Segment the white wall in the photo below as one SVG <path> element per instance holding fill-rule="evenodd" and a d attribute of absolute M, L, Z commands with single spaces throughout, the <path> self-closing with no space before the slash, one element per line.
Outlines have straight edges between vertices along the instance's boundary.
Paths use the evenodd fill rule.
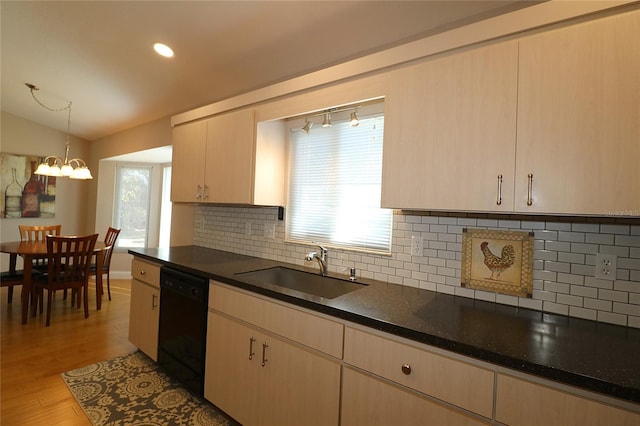
<path fill-rule="evenodd" d="M 17 219 L 0 218 L 0 241 L 20 240 L 18 228 L 18 224 L 43 225 L 62 224 L 62 234 L 71 235 L 84 235 L 92 232 L 93 227 L 87 226 L 87 202 L 90 185 L 88 181 L 59 178 L 56 183 L 56 214 L 54 219 L 23 218 Z M 0 151 L 4 153 L 41 156 L 54 155 L 63 157 L 65 152 L 66 133 L 54 130 L 3 111 L 1 116 Z M 71 156 L 87 160 L 88 150 L 88 142 L 72 136 L 70 144 Z M 0 266 L 3 271 L 8 269 L 8 255 L 2 254 L 0 258 Z"/>
<path fill-rule="evenodd" d="M 95 229 L 102 235 L 111 226 L 115 226 L 114 208 L 116 200 L 115 197 L 115 189 L 116 167 L 123 164 L 134 165 L 138 163 L 127 163 L 115 161 L 101 160 L 98 176 L 98 191 L 100 195 L 98 201 L 100 208 L 96 210 Z M 152 167 L 152 187 L 156 189 L 152 191 L 150 205 L 150 213 L 148 241 L 148 247 L 157 247 L 159 242 L 159 216 L 161 200 L 162 165 L 155 163 Z M 130 264 L 131 256 L 123 250 L 113 252 L 110 275 L 114 278 L 125 279 L 130 278 Z"/>
<path fill-rule="evenodd" d="M 103 233 L 111 223 L 111 216 L 114 204 L 114 172 L 115 166 L 113 162 L 102 160 L 121 155 L 172 145 L 172 130 L 169 117 L 165 117 L 119 133 L 91 142 L 90 147 L 90 166 L 94 176 L 99 177 L 91 184 L 89 195 L 87 214 L 87 221 L 95 232 Z M 193 233 L 193 205 L 179 205 L 173 204 L 171 239 L 171 245 L 183 245 L 192 243 Z M 117 252 L 112 255 L 111 272 L 112 276 L 119 278 L 130 278 L 131 255 L 125 252 Z M 152 205 L 159 209 L 159 200 L 152 200 Z M 149 246 L 154 246 L 152 241 Z"/>

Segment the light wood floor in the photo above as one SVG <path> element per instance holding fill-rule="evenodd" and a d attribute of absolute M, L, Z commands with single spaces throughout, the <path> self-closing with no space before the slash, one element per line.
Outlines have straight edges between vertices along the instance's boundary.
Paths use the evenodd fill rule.
<path fill-rule="evenodd" d="M 45 313 L 35 318 L 30 317 L 27 325 L 20 324 L 20 287 L 15 287 L 13 304 L 7 304 L 7 288 L 2 288 L 0 295 L 0 318 L 1 324 L 0 347 L 0 422 L 1 426 L 24 425 L 91 425 L 62 380 L 60 373 L 135 351 L 135 347 L 128 341 L 130 280 L 111 280 L 112 301 L 104 295 L 101 310 L 95 311 L 95 288 L 89 288 L 90 318 L 84 319 L 83 310 L 70 309 L 70 300 L 62 300 L 62 295 L 55 294 L 50 327 L 45 327 Z"/>

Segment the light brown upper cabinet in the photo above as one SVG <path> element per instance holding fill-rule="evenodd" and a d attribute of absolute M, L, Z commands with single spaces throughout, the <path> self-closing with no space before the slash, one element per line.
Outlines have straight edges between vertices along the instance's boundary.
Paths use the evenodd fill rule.
<path fill-rule="evenodd" d="M 640 36 L 640 11 L 636 11 L 569 26 L 515 40 L 452 55 L 393 71 L 387 100 L 386 127 L 383 169 L 382 204 L 386 208 L 599 215 L 640 215 Z"/>
<path fill-rule="evenodd" d="M 215 116 L 205 120 L 175 126 L 173 136 L 172 187 L 172 201 L 179 202 L 214 203 L 249 205 L 282 205 L 284 188 L 285 140 L 283 133 L 283 124 L 278 121 L 256 124 L 253 110 L 247 109 Z"/>
<path fill-rule="evenodd" d="M 516 127 L 517 77 L 517 42 L 508 42 L 448 56 L 403 68 L 392 72 L 388 95 L 385 101 L 385 131 L 382 188 L 382 207 L 414 209 L 509 211 L 513 209 L 513 187 Z M 498 175 L 503 177 L 499 184 Z"/>
<path fill-rule="evenodd" d="M 640 11 L 628 13 L 568 27 L 525 38 L 520 41 L 516 178 L 516 193 L 515 210 L 519 212 L 640 215 Z M 532 173 L 531 185 L 526 177 Z M 527 205 L 529 191 L 531 204 Z"/>

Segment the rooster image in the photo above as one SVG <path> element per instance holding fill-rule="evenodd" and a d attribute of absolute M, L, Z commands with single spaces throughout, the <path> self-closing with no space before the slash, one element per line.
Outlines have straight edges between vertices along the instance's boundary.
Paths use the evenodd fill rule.
<path fill-rule="evenodd" d="M 484 256 L 484 263 L 491 272 L 491 276 L 487 279 L 494 280 L 499 280 L 501 273 L 503 272 L 514 264 L 515 256 L 515 251 L 512 245 L 505 245 L 502 250 L 501 257 L 499 257 L 493 254 L 488 247 L 489 243 L 486 240 L 479 245 Z"/>

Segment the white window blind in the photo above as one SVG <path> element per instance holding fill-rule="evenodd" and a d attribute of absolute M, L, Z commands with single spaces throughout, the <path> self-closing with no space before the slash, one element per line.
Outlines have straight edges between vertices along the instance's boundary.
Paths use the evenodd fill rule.
<path fill-rule="evenodd" d="M 334 123 L 332 127 L 314 126 L 308 134 L 298 130 L 291 133 L 289 197 L 287 228 L 287 236 L 290 241 L 315 242 L 346 248 L 389 253 L 391 245 L 392 210 L 380 208 L 384 119 L 384 115 L 379 115 L 361 118 L 359 127 L 351 127 L 348 122 Z"/>

